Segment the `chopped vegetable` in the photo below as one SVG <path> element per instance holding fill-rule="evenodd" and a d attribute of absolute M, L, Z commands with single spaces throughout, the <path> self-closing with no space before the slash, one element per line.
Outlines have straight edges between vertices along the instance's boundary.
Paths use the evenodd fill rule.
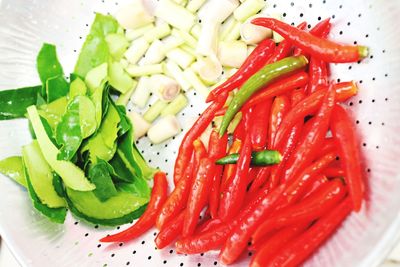
<path fill-rule="evenodd" d="M 147 133 L 151 126 L 148 121 L 144 119 L 141 115 L 133 111 L 130 111 L 128 115 L 131 120 L 132 124 L 135 125 L 134 137 L 136 141 L 137 140 L 141 137 L 145 135 Z"/>
<path fill-rule="evenodd" d="M 246 44 L 242 41 L 237 41 L 225 42 L 226 41 L 219 43 L 218 52 L 218 58 L 223 66 L 230 67 L 239 68 L 247 58 L 247 48 Z"/>
<path fill-rule="evenodd" d="M 161 100 L 157 100 L 156 102 L 152 104 L 150 108 L 144 113 L 143 118 L 150 123 L 157 119 L 157 118 L 161 113 L 169 104 L 166 102 Z"/>
<path fill-rule="evenodd" d="M 187 69 L 185 69 L 183 73 L 187 81 L 192 85 L 194 89 L 200 93 L 200 94 L 206 98 L 208 96 L 209 92 L 208 88 L 207 87 L 193 71 L 189 68 Z"/>
<path fill-rule="evenodd" d="M 126 69 L 127 73 L 133 77 L 139 77 L 146 76 L 154 74 L 158 74 L 163 73 L 163 69 L 164 65 L 162 64 L 156 64 L 152 65 L 146 65 L 140 66 L 132 65 L 130 66 Z"/>
<path fill-rule="evenodd" d="M 164 117 L 168 115 L 175 115 L 181 111 L 182 109 L 186 107 L 188 103 L 188 99 L 183 95 L 185 94 L 179 94 L 176 98 L 165 107 L 163 109 L 161 112 L 161 116 Z"/>
<path fill-rule="evenodd" d="M 136 64 L 140 59 L 146 52 L 149 47 L 149 42 L 143 38 L 139 38 L 135 40 L 134 40 L 131 45 L 125 53 L 124 55 L 127 60 L 132 64 Z"/>
<path fill-rule="evenodd" d="M 176 135 L 181 131 L 181 127 L 178 120 L 174 116 L 170 115 L 166 115 L 166 116 L 162 118 L 149 129 L 147 133 L 148 137 L 152 143 L 156 144 L 161 143 L 172 137 Z"/>
<path fill-rule="evenodd" d="M 28 87 L 10 90 L 6 90 L 0 91 L 0 120 L 6 120 L 10 119 L 21 118 L 25 116 L 26 112 L 26 108 L 37 103 L 37 93 L 41 90 L 42 86 L 36 86 L 34 87 Z"/>
<path fill-rule="evenodd" d="M 178 83 L 175 80 L 168 77 L 164 75 L 153 75 L 150 79 L 150 81 L 149 81 L 152 85 L 152 91 L 157 94 L 160 100 L 167 102 L 173 101 L 178 95 L 180 92 L 180 87 Z"/>
<path fill-rule="evenodd" d="M 183 7 L 175 3 L 170 0 L 160 0 L 156 8 L 155 13 L 156 17 L 160 18 L 174 27 L 185 31 L 189 31 L 194 24 L 195 20 L 195 16 L 191 12 L 187 10 Z"/>
<path fill-rule="evenodd" d="M 144 108 L 147 103 L 150 96 L 151 91 L 150 90 L 150 79 L 148 76 L 144 76 L 139 79 L 139 80 L 136 88 L 132 95 L 132 102 L 136 105 L 141 108 Z"/>
<path fill-rule="evenodd" d="M 264 151 L 252 152 L 251 157 L 251 165 L 256 166 L 262 166 L 278 164 L 281 162 L 281 156 L 279 152 L 275 150 L 262 150 Z M 216 164 L 220 165 L 231 164 L 236 164 L 239 158 L 239 154 L 238 153 L 234 153 L 226 156 L 217 160 Z"/>
<path fill-rule="evenodd" d="M 234 11 L 234 17 L 238 20 L 243 22 L 251 16 L 254 15 L 262 9 L 265 5 L 265 1 L 261 0 L 248 0 L 244 2 Z"/>
<path fill-rule="evenodd" d="M 115 16 L 118 22 L 123 28 L 128 29 L 136 29 L 140 27 L 144 26 L 154 21 L 154 17 L 150 15 L 143 2 L 143 0 L 133 0 L 131 4 L 125 5 L 119 9 Z"/>

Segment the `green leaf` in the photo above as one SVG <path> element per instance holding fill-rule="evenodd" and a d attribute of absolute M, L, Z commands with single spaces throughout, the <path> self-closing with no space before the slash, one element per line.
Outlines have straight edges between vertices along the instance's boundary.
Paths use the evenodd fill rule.
<path fill-rule="evenodd" d="M 116 109 L 120 118 L 119 129 L 118 135 L 121 136 L 128 132 L 128 131 L 132 129 L 132 126 L 129 119 L 128 119 L 126 115 L 126 111 L 125 107 L 120 105 L 116 105 L 114 101 L 110 98 L 109 101 Z"/>
<path fill-rule="evenodd" d="M 134 81 L 131 77 L 124 69 L 122 65 L 118 62 L 112 62 L 110 61 L 108 65 L 108 69 L 109 81 L 110 85 L 118 91 L 123 94 L 130 90 L 134 85 Z"/>
<path fill-rule="evenodd" d="M 59 196 L 64 198 L 66 196 L 65 189 L 63 185 L 62 180 L 60 176 L 54 172 L 53 173 L 53 178 L 52 183 L 55 190 L 58 195 Z"/>
<path fill-rule="evenodd" d="M 23 88 L 0 91 L 0 120 L 6 120 L 25 117 L 26 112 L 26 108 L 37 103 L 37 94 L 40 90 L 42 86 L 35 86 L 33 87 L 27 87 Z"/>
<path fill-rule="evenodd" d="M 89 88 L 89 92 L 92 94 L 100 87 L 104 87 L 104 85 L 108 78 L 108 63 L 104 63 L 92 69 L 87 73 L 85 80 L 85 82 L 88 88 Z"/>
<path fill-rule="evenodd" d="M 55 131 L 56 127 L 61 120 L 62 117 L 66 110 L 68 103 L 68 101 L 66 97 L 62 97 L 50 103 L 46 104 L 40 106 L 38 111 L 41 117 L 45 118 L 48 123 L 53 130 Z"/>
<path fill-rule="evenodd" d="M 136 177 L 135 173 L 131 172 L 127 167 L 125 163 L 119 155 L 118 153 L 115 153 L 113 158 L 109 161 L 109 163 L 113 168 L 116 175 L 114 178 L 117 182 L 127 182 L 129 183 L 134 181 Z"/>
<path fill-rule="evenodd" d="M 84 81 L 78 77 L 75 77 L 75 78 L 71 83 L 70 87 L 69 98 L 72 99 L 76 96 L 83 96 L 87 94 L 87 89 L 86 85 Z"/>
<path fill-rule="evenodd" d="M 122 34 L 116 33 L 111 33 L 106 36 L 106 40 L 109 48 L 110 53 L 114 60 L 118 61 L 120 60 L 127 49 L 129 45 L 130 44 L 122 32 Z"/>
<path fill-rule="evenodd" d="M 122 191 L 131 193 L 138 196 L 138 197 L 149 198 L 151 193 L 151 189 L 148 184 L 146 180 L 142 178 L 135 178 L 133 182 L 129 183 L 120 183 L 116 184 L 117 188 Z"/>
<path fill-rule="evenodd" d="M 74 72 L 81 77 L 86 77 L 86 74 L 92 69 L 104 63 L 108 62 L 110 55 L 109 48 L 107 42 L 105 38 L 108 34 L 116 33 L 118 29 L 118 23 L 112 16 L 108 16 L 100 14 L 96 14 L 96 16 L 89 33 L 81 50 Z"/>
<path fill-rule="evenodd" d="M 22 158 L 23 157 L 17 156 L 13 156 L 7 158 L 0 161 L 0 173 L 5 174 L 3 175 L 7 176 L 15 181 L 21 185 L 25 187 L 27 186 L 25 178 L 24 173 Z"/>
<path fill-rule="evenodd" d="M 65 79 L 63 74 L 47 79 L 46 83 L 46 87 L 47 101 L 49 103 L 67 95 L 69 91 L 69 84 Z"/>
<path fill-rule="evenodd" d="M 109 167 L 107 163 L 101 159 L 97 159 L 97 163 L 91 166 L 89 172 L 89 179 L 95 184 L 96 188 L 93 192 L 100 201 L 103 202 L 107 200 L 112 197 L 117 195 L 117 191 L 113 183 L 111 176 Z"/>

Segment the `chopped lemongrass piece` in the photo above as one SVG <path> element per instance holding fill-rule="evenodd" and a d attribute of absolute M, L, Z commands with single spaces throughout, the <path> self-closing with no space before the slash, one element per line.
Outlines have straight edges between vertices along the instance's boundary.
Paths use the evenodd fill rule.
<path fill-rule="evenodd" d="M 211 57 L 205 57 L 199 58 L 197 62 L 194 66 L 195 70 L 199 75 L 201 79 L 207 83 L 215 83 L 222 74 L 223 69 L 221 64 L 218 59 L 214 56 L 209 56 Z"/>
<path fill-rule="evenodd" d="M 132 64 L 136 64 L 143 56 L 146 52 L 149 47 L 149 43 L 144 39 L 142 38 L 141 38 L 134 40 L 131 44 L 131 45 L 128 49 L 124 54 L 125 58 Z"/>
<path fill-rule="evenodd" d="M 150 123 L 152 123 L 161 113 L 168 105 L 168 103 L 164 101 L 160 100 L 158 100 L 144 113 L 143 118 Z"/>
<path fill-rule="evenodd" d="M 218 116 L 214 117 L 214 118 L 212 122 L 213 127 L 214 125 L 214 128 L 219 129 L 222 123 L 222 121 L 224 116 Z"/>
<path fill-rule="evenodd" d="M 174 27 L 184 31 L 189 31 L 194 24 L 196 19 L 195 15 L 183 7 L 175 3 L 170 0 L 160 0 L 157 6 L 155 11 L 155 15 L 160 18 Z"/>
<path fill-rule="evenodd" d="M 162 118 L 157 122 L 148 130 L 147 135 L 150 140 L 153 144 L 157 144 L 167 140 L 168 139 L 180 133 L 181 131 L 181 127 L 176 117 L 171 115 Z"/>
<path fill-rule="evenodd" d="M 166 64 L 166 70 L 179 84 L 184 91 L 186 91 L 190 89 L 191 85 L 186 79 L 183 72 L 177 64 L 171 61 L 168 61 Z"/>
<path fill-rule="evenodd" d="M 142 66 L 132 65 L 125 69 L 128 73 L 130 75 L 133 77 L 137 77 L 149 75 L 158 74 L 163 73 L 164 70 L 163 69 L 164 64 L 160 63 L 162 64 L 144 65 Z"/>
<path fill-rule="evenodd" d="M 184 75 L 187 80 L 193 87 L 198 92 L 205 97 L 207 97 L 209 93 L 209 89 L 207 87 L 193 71 L 189 68 L 184 71 Z"/>
<path fill-rule="evenodd" d="M 224 40 L 226 37 L 231 31 L 237 23 L 237 20 L 232 16 L 230 16 L 221 26 L 220 30 L 220 34 L 219 36 L 220 40 Z"/>
<path fill-rule="evenodd" d="M 161 112 L 161 116 L 164 117 L 168 115 L 175 115 L 181 111 L 181 110 L 187 106 L 188 102 L 188 101 L 185 95 L 183 94 L 179 94 L 176 98 L 165 107 Z"/>
<path fill-rule="evenodd" d="M 197 39 L 199 38 L 201 32 L 201 28 L 199 24 L 195 24 L 197 25 L 194 25 L 190 32 L 191 35 Z"/>
<path fill-rule="evenodd" d="M 257 15 L 251 17 L 244 22 L 241 26 L 240 33 L 242 40 L 246 42 L 248 44 L 257 44 L 263 40 L 267 38 L 271 38 L 272 36 L 272 30 L 269 29 L 261 26 L 255 25 L 251 23 L 251 20 L 258 17 L 262 17 L 264 15 Z"/>
<path fill-rule="evenodd" d="M 238 71 L 238 68 L 237 68 L 231 67 L 233 68 L 226 68 L 224 72 L 224 76 L 227 78 L 229 78 L 233 75 Z"/>
<path fill-rule="evenodd" d="M 272 37 L 275 43 L 279 43 L 283 41 L 284 40 L 283 36 L 282 36 L 278 33 L 274 31 L 273 32 Z M 281 14 L 277 13 L 274 13 L 269 16 L 269 17 L 274 18 L 281 21 L 282 19 L 282 18 Z"/>
<path fill-rule="evenodd" d="M 205 23 L 202 23 L 201 32 L 196 48 L 196 52 L 201 55 L 206 56 L 208 56 L 215 55 L 217 50 L 219 28 L 220 24 L 203 22 Z"/>
<path fill-rule="evenodd" d="M 229 33 L 226 36 L 223 40 L 224 41 L 234 41 L 239 39 L 240 35 L 241 23 L 237 21 L 236 22 L 235 24 Z"/>
<path fill-rule="evenodd" d="M 151 124 L 147 121 L 139 114 L 133 111 L 129 111 L 128 115 L 131 121 L 134 126 L 134 136 L 135 140 L 136 140 L 143 136 L 147 133 L 151 126 Z"/>
<path fill-rule="evenodd" d="M 179 48 L 176 48 L 170 51 L 166 54 L 167 58 L 175 62 L 176 63 L 183 69 L 187 68 L 195 59 L 192 55 L 186 52 Z"/>
<path fill-rule="evenodd" d="M 205 147 L 209 147 L 209 144 L 210 136 L 213 130 L 213 128 L 211 124 L 210 123 L 200 136 L 200 139 L 202 143 L 203 143 Z"/>
<path fill-rule="evenodd" d="M 149 24 L 144 26 L 133 30 L 129 29 L 126 30 L 125 35 L 126 39 L 130 41 L 132 41 L 142 36 L 147 32 L 155 28 L 154 24 Z"/>
<path fill-rule="evenodd" d="M 128 41 L 124 35 L 122 34 L 109 34 L 105 37 L 111 56 L 116 60 L 120 60 L 123 55 L 127 49 L 129 45 Z"/>
<path fill-rule="evenodd" d="M 146 41 L 150 43 L 154 41 L 154 40 L 161 39 L 167 36 L 171 33 L 171 30 L 168 24 L 166 23 L 161 23 L 149 31 L 147 31 L 143 36 L 143 37 Z"/>
<path fill-rule="evenodd" d="M 170 35 L 162 40 L 164 48 L 162 49 L 166 52 L 167 52 L 175 48 L 180 46 L 186 42 L 180 37 L 178 37 Z"/>
<path fill-rule="evenodd" d="M 248 46 L 247 49 L 247 56 L 248 56 L 253 52 L 256 47 L 257 46 Z"/>
<path fill-rule="evenodd" d="M 129 66 L 129 62 L 125 59 L 121 59 L 119 62 L 123 68 L 125 68 Z"/>
<path fill-rule="evenodd" d="M 181 49 L 186 52 L 190 54 L 195 58 L 199 55 L 196 54 L 196 51 L 191 47 L 186 44 L 184 44 L 180 46 Z"/>
<path fill-rule="evenodd" d="M 147 51 L 145 55 L 143 61 L 142 59 L 142 64 L 147 65 L 160 63 L 165 57 L 164 44 L 159 40 L 155 40 L 150 46 Z"/>
<path fill-rule="evenodd" d="M 175 0 L 173 1 L 182 6 L 185 6 L 187 2 L 187 0 Z"/>
<path fill-rule="evenodd" d="M 158 96 L 160 100 L 167 102 L 173 101 L 178 95 L 180 91 L 180 85 L 173 79 L 167 76 L 158 74 L 154 75 L 150 78 L 150 82 L 152 86 L 152 91 Z"/>
<path fill-rule="evenodd" d="M 228 134 L 233 134 L 233 133 L 240 122 L 242 118 L 242 112 L 238 112 L 234 117 L 230 124 L 229 125 L 227 131 Z"/>
<path fill-rule="evenodd" d="M 131 99 L 132 103 L 134 104 L 140 108 L 144 108 L 150 96 L 151 91 L 150 88 L 149 77 L 145 76 L 144 76 L 139 79 L 136 88 L 133 93 Z"/>
<path fill-rule="evenodd" d="M 132 94 L 136 88 L 136 87 L 138 83 L 135 79 L 133 82 L 132 88 L 123 94 L 121 94 L 118 98 L 116 102 L 119 106 L 120 105 L 126 106 L 128 103 Z"/>
<path fill-rule="evenodd" d="M 197 41 L 193 36 L 186 32 L 180 30 L 174 29 L 173 29 L 171 33 L 174 37 L 175 36 L 182 38 L 185 42 L 185 43 L 194 48 L 196 47 Z"/>
<path fill-rule="evenodd" d="M 208 0 L 189 0 L 189 2 L 186 7 L 186 9 L 193 13 L 195 13 L 198 9 L 199 11 L 200 7 Z"/>
<path fill-rule="evenodd" d="M 219 44 L 218 55 L 218 57 L 222 65 L 228 67 L 232 67 L 239 68 L 245 60 L 247 57 L 247 45 L 242 41 L 236 41 L 226 42 L 224 41 Z"/>
<path fill-rule="evenodd" d="M 247 19 L 253 15 L 257 14 L 259 11 L 265 7 L 265 1 L 263 0 L 248 0 L 244 2 L 234 11 L 234 17 L 238 20 L 242 22 L 243 22 Z"/>
<path fill-rule="evenodd" d="M 120 8 L 115 17 L 121 26 L 126 29 L 136 29 L 143 26 L 148 24 L 154 21 L 154 17 L 151 15 L 143 4 L 143 0 L 133 0 L 133 2 Z"/>
<path fill-rule="evenodd" d="M 220 24 L 230 16 L 239 5 L 239 4 L 238 0 L 209 0 L 202 8 L 198 13 L 198 17 L 204 22 L 210 23 L 211 22 L 218 24 Z"/>

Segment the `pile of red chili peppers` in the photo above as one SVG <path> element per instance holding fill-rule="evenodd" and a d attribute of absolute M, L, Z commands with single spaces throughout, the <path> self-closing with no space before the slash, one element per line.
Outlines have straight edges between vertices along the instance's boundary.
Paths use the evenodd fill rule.
<path fill-rule="evenodd" d="M 329 63 L 357 62 L 367 56 L 367 47 L 340 45 L 327 39 L 331 24 L 329 19 L 322 21 L 309 31 L 304 30 L 306 22 L 294 27 L 271 18 L 258 18 L 252 21 L 256 25 L 268 27 L 286 39 L 277 46 L 269 39 L 260 43 L 237 72 L 227 81 L 212 91 L 207 100 L 210 104 L 186 134 L 181 144 L 175 165 L 174 176 L 175 189 L 167 196 L 167 181 L 164 173 L 160 172 L 155 175 L 151 199 L 143 216 L 130 228 L 118 234 L 102 238 L 102 242 L 122 242 L 135 238 L 155 225 L 160 230 L 155 240 L 156 246 L 160 249 L 175 242 L 177 253 L 193 254 L 213 250 L 220 250 L 220 261 L 225 264 L 233 264 L 246 250 L 255 251 L 249 266 L 297 266 L 306 260 L 336 230 L 351 211 L 359 211 L 362 205 L 365 189 L 362 173 L 359 143 L 350 113 L 339 103 L 349 99 L 358 92 L 354 82 L 329 82 Z M 270 166 L 252 166 L 252 153 L 266 149 L 280 151 L 280 163 Z M 239 153 L 236 164 L 216 165 L 215 161 L 232 153 Z M 238 112 L 242 112 L 242 118 L 228 138 L 226 130 Z M 207 148 L 199 138 L 211 124 L 213 128 Z M 222 117 L 222 123 L 216 125 L 217 117 Z"/>

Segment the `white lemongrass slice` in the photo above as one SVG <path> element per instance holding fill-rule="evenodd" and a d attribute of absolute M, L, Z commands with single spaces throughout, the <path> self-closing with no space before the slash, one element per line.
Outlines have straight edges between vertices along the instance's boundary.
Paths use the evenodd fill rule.
<path fill-rule="evenodd" d="M 125 32 L 125 36 L 128 41 L 132 41 L 142 36 L 147 32 L 151 30 L 155 27 L 153 23 L 146 25 L 142 27 L 133 30 L 131 29 L 127 29 Z"/>
<path fill-rule="evenodd" d="M 218 58 L 222 65 L 226 67 L 230 67 L 239 68 L 245 60 L 247 57 L 247 44 L 242 41 L 232 41 L 228 42 L 222 41 L 224 42 L 220 42 L 218 52 Z"/>
<path fill-rule="evenodd" d="M 176 48 L 171 50 L 166 54 L 167 58 L 175 62 L 176 63 L 183 69 L 187 68 L 195 59 L 195 57 L 181 49 L 182 48 Z"/>
<path fill-rule="evenodd" d="M 126 68 L 126 71 L 130 76 L 135 77 L 139 77 L 148 75 L 159 74 L 164 72 L 164 63 L 160 63 L 162 64 L 145 65 L 139 66 L 135 65 L 131 65 Z"/>
<path fill-rule="evenodd" d="M 219 78 L 222 74 L 223 69 L 221 64 L 218 59 L 214 56 L 208 56 L 210 57 L 205 57 L 199 58 L 194 67 L 196 71 L 199 75 L 201 79 L 208 83 L 215 83 Z"/>
<path fill-rule="evenodd" d="M 180 85 L 173 79 L 167 76 L 159 74 L 151 76 L 150 81 L 152 88 L 153 92 L 162 100 L 166 102 L 169 102 L 173 100 L 179 95 L 180 89 Z"/>
<path fill-rule="evenodd" d="M 133 111 L 130 111 L 128 114 L 129 117 L 135 130 L 134 131 L 134 136 L 135 140 L 139 139 L 147 133 L 151 126 L 151 124 L 144 119 L 141 115 Z"/>
<path fill-rule="evenodd" d="M 201 29 L 200 25 L 198 24 L 197 24 L 193 26 L 190 32 L 191 35 L 197 39 L 200 37 Z"/>
<path fill-rule="evenodd" d="M 125 58 L 132 64 L 136 64 L 143 56 L 146 52 L 149 47 L 150 44 L 144 39 L 142 38 L 140 38 L 133 41 L 130 46 L 124 54 Z"/>
<path fill-rule="evenodd" d="M 196 52 L 201 55 L 206 56 L 216 55 L 218 40 L 218 35 L 220 24 L 208 22 L 204 22 L 203 24 L 202 22 L 201 32 L 196 48 Z"/>
<path fill-rule="evenodd" d="M 171 35 L 182 38 L 185 42 L 185 43 L 193 48 L 195 48 L 197 43 L 196 37 L 195 39 L 190 33 L 183 31 L 175 29 L 174 29 L 171 31 Z"/>
<path fill-rule="evenodd" d="M 174 62 L 170 61 L 167 61 L 166 65 L 165 65 L 167 73 L 178 82 L 183 90 L 186 91 L 190 89 L 191 85 L 187 79 L 186 79 L 184 74 L 180 67 Z"/>
<path fill-rule="evenodd" d="M 174 2 L 170 0 L 160 0 L 155 10 L 155 16 L 160 18 L 174 27 L 184 31 L 189 31 L 194 24 L 196 19 L 195 15 L 183 7 Z"/>
<path fill-rule="evenodd" d="M 253 52 L 256 47 L 256 46 L 251 45 L 247 47 L 247 56 L 248 56 Z"/>
<path fill-rule="evenodd" d="M 164 44 L 159 40 L 155 40 L 149 47 L 146 53 L 145 54 L 144 58 L 142 61 L 143 64 L 146 65 L 156 64 L 159 63 L 165 58 L 166 54 L 164 50 Z"/>
<path fill-rule="evenodd" d="M 162 118 L 157 122 L 148 130 L 147 135 L 150 140 L 153 144 L 157 144 L 161 143 L 178 134 L 181 132 L 181 127 L 178 120 L 175 116 L 171 115 L 168 115 Z"/>
<path fill-rule="evenodd" d="M 154 18 L 149 12 L 144 5 L 142 0 L 133 0 L 131 3 L 120 8 L 118 12 L 116 13 L 115 17 L 121 26 L 126 29 L 136 29 L 150 23 L 154 21 Z"/>
<path fill-rule="evenodd" d="M 188 5 L 187 3 L 186 9 L 193 13 L 195 13 L 198 9 L 199 11 L 200 7 L 208 0 L 189 0 Z"/>
<path fill-rule="evenodd" d="M 139 79 L 139 80 L 135 90 L 132 95 L 131 98 L 132 103 L 139 107 L 140 108 L 144 108 L 147 103 L 150 96 L 151 90 L 150 91 L 149 77 L 145 76 L 144 76 Z"/>
<path fill-rule="evenodd" d="M 209 93 L 209 89 L 208 88 L 201 80 L 191 68 L 189 68 L 184 70 L 184 75 L 186 79 L 192 86 L 192 87 L 204 97 L 206 98 L 207 97 Z"/>
<path fill-rule="evenodd" d="M 260 17 L 266 16 L 264 15 L 257 15 L 251 17 L 244 22 L 241 26 L 240 33 L 242 40 L 246 42 L 248 44 L 257 44 L 263 40 L 267 38 L 271 38 L 272 36 L 272 30 L 269 29 L 264 27 L 255 25 L 250 22 L 255 18 Z"/>
<path fill-rule="evenodd" d="M 175 115 L 181 111 L 181 110 L 187 106 L 188 102 L 188 100 L 184 94 L 179 94 L 176 98 L 165 107 L 161 112 L 161 116 L 163 117 L 169 115 Z"/>
<path fill-rule="evenodd" d="M 239 21 L 235 21 L 235 23 L 230 31 L 225 37 L 223 40 L 224 41 L 234 41 L 239 39 L 240 35 L 241 23 Z"/>
<path fill-rule="evenodd" d="M 209 0 L 202 8 L 198 13 L 198 17 L 203 21 L 201 22 L 214 22 L 219 24 L 221 23 L 229 17 L 235 10 L 239 5 L 239 1 L 237 0 Z"/>
<path fill-rule="evenodd" d="M 279 43 L 283 41 L 284 39 L 280 34 L 274 31 L 273 32 L 273 37 L 272 37 L 275 42 L 275 43 Z M 273 13 L 268 16 L 276 19 L 279 20 L 283 21 L 281 20 L 283 19 L 281 14 L 277 13 Z M 269 17 L 266 15 L 265 15 L 265 16 Z"/>
<path fill-rule="evenodd" d="M 166 23 L 158 23 L 154 28 L 146 32 L 143 36 L 143 37 L 146 41 L 150 43 L 154 41 L 154 40 L 161 39 L 167 36 L 171 33 L 171 29 L 169 25 Z"/>
<path fill-rule="evenodd" d="M 242 22 L 243 22 L 250 17 L 258 12 L 265 7 L 266 3 L 264 0 L 247 0 L 241 4 L 234 12 L 234 17 L 238 20 Z"/>
<path fill-rule="evenodd" d="M 180 37 L 175 36 L 171 35 L 170 35 L 166 37 L 162 40 L 164 47 L 165 48 L 163 48 L 165 52 L 167 52 L 175 48 L 180 46 L 186 42 Z"/>

